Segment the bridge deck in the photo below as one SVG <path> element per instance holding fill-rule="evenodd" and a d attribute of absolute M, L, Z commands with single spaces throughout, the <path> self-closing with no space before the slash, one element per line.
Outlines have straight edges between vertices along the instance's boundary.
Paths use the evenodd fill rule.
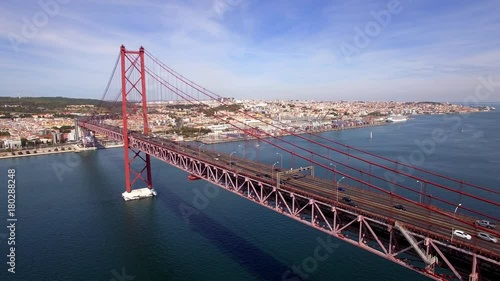
<path fill-rule="evenodd" d="M 491 259 L 497 264 L 500 258 L 500 249 L 499 245 L 477 238 L 476 234 L 481 231 L 492 233 L 498 237 L 500 231 L 482 228 L 474 224 L 475 218 L 456 215 L 467 223 L 456 221 L 449 217 L 454 214 L 448 211 L 438 210 L 444 214 L 436 213 L 437 208 L 419 204 L 412 204 L 385 193 L 370 191 L 357 187 L 340 184 L 347 190 L 338 192 L 336 182 L 320 178 L 308 176 L 294 178 L 290 175 L 285 175 L 281 180 L 280 189 L 285 190 L 341 208 L 349 211 L 353 214 L 359 214 L 393 226 L 395 221 L 402 223 L 414 233 L 440 241 L 445 244 L 454 246 Z M 253 179 L 276 187 L 277 183 L 277 174 L 270 165 L 220 153 L 199 150 L 199 148 L 183 145 L 163 139 L 148 137 L 132 132 L 131 137 L 159 148 L 165 149 L 199 161 L 205 165 L 218 167 L 235 175 Z M 455 236 L 451 239 L 452 229 L 461 229 L 472 236 L 472 240 L 466 240 Z M 102 129 L 107 130 L 115 134 L 115 139 L 119 139 L 121 134 L 121 128 L 103 125 L 99 125 Z M 350 206 L 341 199 L 346 196 L 350 197 L 358 206 Z M 400 210 L 393 207 L 399 203 L 405 206 L 407 210 Z"/>
<path fill-rule="evenodd" d="M 302 195 L 310 195 L 325 202 L 342 205 L 343 208 L 354 210 L 355 212 L 364 211 L 375 217 L 383 219 L 390 218 L 404 223 L 410 226 L 415 226 L 419 231 L 423 230 L 425 235 L 433 236 L 443 241 L 449 241 L 453 244 L 462 248 L 466 247 L 482 253 L 498 257 L 500 253 L 500 245 L 480 239 L 476 234 L 482 231 L 492 232 L 498 237 L 500 233 L 497 229 L 492 230 L 476 226 L 472 226 L 459 221 L 453 221 L 447 216 L 429 210 L 423 205 L 408 204 L 404 201 L 384 193 L 370 191 L 357 187 L 340 184 L 340 186 L 345 188 L 345 192 L 338 192 L 339 201 L 337 201 L 337 192 L 336 183 L 320 178 L 307 175 L 298 179 L 288 176 L 285 181 L 280 183 L 280 188 L 303 191 Z M 237 165 L 229 165 L 229 156 L 222 154 L 215 160 L 216 153 L 202 152 L 201 159 L 211 164 L 225 166 L 226 169 L 236 172 L 260 177 L 262 181 L 267 181 L 276 186 L 277 172 L 271 173 L 272 167 L 269 165 L 243 159 L 232 157 L 232 161 Z M 462 230 L 471 235 L 472 239 L 468 240 L 454 236 L 451 240 L 452 229 Z M 353 200 L 358 206 L 353 208 L 341 199 L 346 196 Z M 477 218 L 460 216 L 473 224 Z M 399 210 L 393 206 L 399 204 L 404 205 L 407 210 Z M 198 154 L 196 149 L 184 148 L 194 154 Z M 441 211 L 453 215 L 451 211 Z"/>

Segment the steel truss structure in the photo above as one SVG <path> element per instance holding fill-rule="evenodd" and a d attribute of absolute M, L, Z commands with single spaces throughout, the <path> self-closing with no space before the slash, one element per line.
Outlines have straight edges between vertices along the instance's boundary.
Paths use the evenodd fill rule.
<path fill-rule="evenodd" d="M 127 138 L 124 138 L 123 130 L 117 127 L 104 125 L 99 121 L 80 121 L 79 126 L 105 135 L 118 141 L 127 142 L 130 147 L 155 157 L 169 164 L 274 211 L 384 258 L 435 280 L 494 280 L 498 275 L 500 264 L 498 256 L 490 256 L 470 249 L 458 247 L 447 242 L 447 237 L 438 234 L 430 236 L 426 230 L 409 224 L 405 224 L 390 218 L 365 211 L 322 197 L 283 185 L 278 188 L 276 182 L 271 179 L 264 180 L 234 167 L 229 168 L 221 162 L 204 159 L 195 152 L 182 151 L 180 147 L 165 140 L 165 144 L 160 145 L 140 134 L 129 133 Z M 481 269 L 481 279 L 479 277 L 479 269 Z"/>

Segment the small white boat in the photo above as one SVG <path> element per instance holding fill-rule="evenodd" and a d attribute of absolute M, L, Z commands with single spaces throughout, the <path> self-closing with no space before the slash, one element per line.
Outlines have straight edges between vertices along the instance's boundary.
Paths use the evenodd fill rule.
<path fill-rule="evenodd" d="M 386 119 L 387 122 L 403 122 L 408 120 L 406 116 L 391 116 Z"/>

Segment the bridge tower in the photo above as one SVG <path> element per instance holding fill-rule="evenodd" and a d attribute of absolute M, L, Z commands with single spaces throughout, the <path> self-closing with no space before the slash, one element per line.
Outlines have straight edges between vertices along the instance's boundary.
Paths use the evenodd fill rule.
<path fill-rule="evenodd" d="M 142 120 L 142 133 L 147 136 L 149 134 L 146 93 L 146 86 L 144 48 L 140 47 L 139 51 L 135 51 L 127 50 L 122 44 L 120 52 L 121 72 L 122 116 L 125 170 L 125 191 L 122 195 L 125 200 L 137 199 L 156 195 L 156 191 L 152 187 L 150 155 L 134 149 L 129 145 L 134 139 L 128 122 L 130 118 Z M 131 189 L 138 180 L 147 186 L 146 187 L 137 189 Z"/>

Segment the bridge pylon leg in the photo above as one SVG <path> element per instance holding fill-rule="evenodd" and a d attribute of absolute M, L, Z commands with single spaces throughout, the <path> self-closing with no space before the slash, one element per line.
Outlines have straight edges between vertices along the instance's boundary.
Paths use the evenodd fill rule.
<path fill-rule="evenodd" d="M 473 258 L 472 269 L 471 274 L 469 276 L 469 281 L 478 281 L 479 279 L 479 277 L 477 271 L 477 256 L 475 253 L 472 258 Z"/>
<path fill-rule="evenodd" d="M 125 172 L 125 192 L 121 195 L 126 201 L 141 198 L 155 196 L 156 192 L 152 186 L 151 168 L 150 155 L 143 153 L 139 150 L 133 149 L 134 145 L 134 134 L 130 128 L 133 126 L 142 127 L 142 133 L 148 137 L 149 133 L 146 94 L 146 84 L 144 54 L 144 48 L 142 47 L 137 51 L 132 51 L 128 50 L 122 45 L 120 49 L 122 93 L 122 114 Z M 135 182 L 141 182 L 147 186 L 137 189 L 133 189 Z M 142 124 L 129 124 L 128 121 L 133 118 L 135 120 L 142 119 Z M 136 161 L 140 162 L 138 166 Z M 140 99 L 141 102 L 136 102 Z"/>

